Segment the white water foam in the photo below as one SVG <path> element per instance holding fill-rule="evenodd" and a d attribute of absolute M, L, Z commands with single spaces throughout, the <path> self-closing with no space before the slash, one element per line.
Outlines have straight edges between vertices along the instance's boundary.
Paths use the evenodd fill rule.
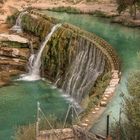
<path fill-rule="evenodd" d="M 77 101 L 68 94 L 64 94 L 63 92 L 62 97 L 64 98 L 70 103 L 74 106 L 77 108 L 75 109 L 82 110 L 81 106 L 77 103 L 79 102 L 75 102 Z"/>
<path fill-rule="evenodd" d="M 51 37 L 52 35 L 57 29 L 58 28 L 62 25 L 60 24 L 58 24 L 54 26 L 53 27 L 51 30 L 51 31 L 46 37 L 43 43 L 42 43 L 38 52 L 35 56 L 35 54 L 31 54 L 30 58 L 29 59 L 29 72 L 27 74 L 21 75 L 21 77 L 17 80 L 32 81 L 39 80 L 41 79 L 40 74 L 41 60 L 41 56 L 44 49 L 47 43 Z"/>
<path fill-rule="evenodd" d="M 21 12 L 18 17 L 16 21 L 16 24 L 9 30 L 16 31 L 18 33 L 22 33 L 22 25 L 21 27 L 22 16 L 27 13 L 29 12 L 25 11 L 23 12 Z"/>

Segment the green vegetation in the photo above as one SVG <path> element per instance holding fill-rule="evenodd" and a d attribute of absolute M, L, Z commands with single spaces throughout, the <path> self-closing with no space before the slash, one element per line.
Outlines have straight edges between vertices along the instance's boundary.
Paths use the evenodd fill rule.
<path fill-rule="evenodd" d="M 56 7 L 48 9 L 47 8 L 48 11 L 59 12 L 63 12 L 73 14 L 87 14 L 99 17 L 102 17 L 107 18 L 111 17 L 113 16 L 108 15 L 104 12 L 99 10 L 91 11 L 84 13 L 86 12 L 82 11 L 79 9 L 69 6 L 68 7 L 60 6 L 61 7 Z"/>
<path fill-rule="evenodd" d="M 58 7 L 55 7 L 47 10 L 58 12 L 64 12 L 69 13 L 80 14 L 81 12 L 81 11 L 75 8 L 69 6 L 67 7 L 62 6 Z"/>
<path fill-rule="evenodd" d="M 118 9 L 119 14 L 122 14 L 120 13 L 124 11 L 128 8 L 129 8 L 129 12 L 132 18 L 133 16 L 133 19 L 136 19 L 137 10 L 139 10 L 140 6 L 140 0 L 116 0 L 118 5 L 117 11 Z"/>
<path fill-rule="evenodd" d="M 131 73 L 128 80 L 128 88 L 129 96 L 127 97 L 123 97 L 124 101 L 124 107 L 123 111 L 125 118 L 124 120 L 124 118 L 118 122 L 117 122 L 113 128 L 113 130 L 112 134 L 114 138 L 114 140 L 117 140 L 119 136 L 119 139 L 128 140 L 139 140 L 140 136 L 140 92 L 140 71 L 136 71 L 132 73 Z M 120 113 L 121 115 L 121 112 Z"/>
<path fill-rule="evenodd" d="M 104 92 L 107 86 L 108 85 L 111 78 L 111 75 L 109 71 L 108 73 L 106 73 L 102 76 L 101 76 L 98 78 L 96 84 L 95 82 L 95 86 L 94 86 L 92 91 L 90 95 L 89 102 L 87 108 L 83 111 L 85 112 L 82 112 L 80 116 L 83 117 L 87 115 L 91 110 L 93 108 L 98 105 L 102 95 L 103 95 Z"/>
<path fill-rule="evenodd" d="M 63 126 L 64 120 L 57 118 L 55 115 L 51 114 L 47 117 L 46 118 L 45 120 L 42 116 L 40 123 L 39 122 L 40 126 L 39 124 L 39 130 L 48 130 L 52 129 L 49 124 L 48 122 L 48 120 L 54 129 L 58 129 L 63 128 Z M 71 125 L 71 121 L 68 119 L 66 123 L 65 128 L 68 127 L 72 126 Z"/>
<path fill-rule="evenodd" d="M 98 17 L 107 17 L 107 16 L 103 11 L 95 10 L 92 14 Z"/>
<path fill-rule="evenodd" d="M 18 127 L 13 138 L 13 140 L 35 140 L 36 138 L 36 125 L 34 124 L 28 124 L 30 125 Z M 50 130 L 51 128 L 49 124 L 50 123 L 51 125 L 54 129 L 63 128 L 63 125 L 64 121 L 60 120 L 54 115 L 49 115 L 46 119 L 42 118 L 40 118 L 39 126 L 39 130 Z M 70 125 L 71 127 L 70 122 L 66 122 L 65 128 L 68 127 L 70 127 Z M 49 120 L 49 123 L 48 122 Z"/>
<path fill-rule="evenodd" d="M 12 41 L 0 41 L 0 46 L 5 47 L 18 48 L 29 48 L 28 44 L 25 44 Z"/>
<path fill-rule="evenodd" d="M 17 17 L 18 17 L 19 13 L 20 12 L 17 12 L 12 15 L 10 16 L 7 16 L 6 22 L 8 23 L 11 28 L 14 24 L 15 25 Z"/>

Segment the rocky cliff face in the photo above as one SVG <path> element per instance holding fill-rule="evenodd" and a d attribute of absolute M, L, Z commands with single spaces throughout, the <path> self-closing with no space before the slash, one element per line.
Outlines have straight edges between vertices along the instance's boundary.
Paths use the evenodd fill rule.
<path fill-rule="evenodd" d="M 4 85 L 9 83 L 10 77 L 10 76 L 19 74 L 26 70 L 26 64 L 28 60 L 29 54 L 30 52 L 28 42 L 27 40 L 18 36 L 13 35 L 8 35 L 0 34 L 0 86 Z M 17 42 L 15 39 L 16 36 Z"/>

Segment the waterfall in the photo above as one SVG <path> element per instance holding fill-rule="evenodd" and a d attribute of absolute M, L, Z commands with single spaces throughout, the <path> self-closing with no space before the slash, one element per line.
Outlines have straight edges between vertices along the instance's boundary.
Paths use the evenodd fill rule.
<path fill-rule="evenodd" d="M 75 49 L 75 54 L 72 59 L 68 55 L 70 61 L 67 67 L 69 68 L 66 71 L 66 72 L 65 76 L 61 77 L 59 77 L 56 81 L 56 87 L 57 85 L 64 91 L 62 92 L 66 93 L 76 100 L 79 104 L 80 103 L 82 99 L 90 93 L 98 77 L 99 76 L 103 73 L 105 64 L 105 57 L 103 53 L 91 43 L 85 40 L 81 39 L 80 41 L 79 39 L 79 45 L 77 45 L 77 49 Z M 71 46 L 72 48 L 73 50 L 73 46 Z M 60 85 L 59 83 L 60 81 Z"/>
<path fill-rule="evenodd" d="M 62 25 L 60 24 L 56 24 L 51 30 L 51 31 L 46 37 L 44 41 L 43 41 L 37 54 L 31 54 L 30 58 L 29 59 L 29 63 L 28 67 L 29 71 L 27 74 L 22 75 L 20 79 L 17 80 L 33 81 L 38 80 L 41 78 L 40 75 L 41 60 L 41 56 L 44 49 L 47 43 L 51 37 L 52 35 L 57 29 L 58 28 Z"/>
<path fill-rule="evenodd" d="M 25 11 L 23 12 L 21 12 L 17 18 L 16 20 L 16 24 L 9 30 L 16 31 L 18 33 L 22 33 L 22 25 L 21 27 L 22 16 L 27 13 L 29 12 Z"/>

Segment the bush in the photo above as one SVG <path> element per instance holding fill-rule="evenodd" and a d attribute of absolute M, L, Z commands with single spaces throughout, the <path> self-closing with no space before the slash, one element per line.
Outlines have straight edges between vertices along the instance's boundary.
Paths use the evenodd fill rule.
<path fill-rule="evenodd" d="M 140 93 L 139 95 L 140 87 L 140 71 L 136 71 L 129 75 L 128 82 L 128 88 L 129 96 L 125 97 L 123 97 L 124 103 L 123 109 L 120 113 L 120 118 L 119 122 L 116 122 L 116 123 L 112 128 L 111 130 L 113 130 L 112 133 L 113 138 L 114 136 L 114 140 L 117 140 L 118 138 L 124 140 L 139 140 L 140 136 Z M 122 120 L 121 118 L 121 114 L 123 110 L 123 114 L 122 115 L 124 116 Z"/>
<path fill-rule="evenodd" d="M 98 78 L 96 84 L 95 82 L 95 86 L 94 86 L 89 98 L 90 98 L 89 101 L 87 108 L 83 111 L 80 115 L 81 118 L 85 117 L 91 110 L 93 108 L 97 105 L 98 105 L 99 101 L 107 86 L 108 85 L 111 78 L 111 75 L 109 71 L 108 73 L 106 73 L 102 76 L 101 76 Z"/>

